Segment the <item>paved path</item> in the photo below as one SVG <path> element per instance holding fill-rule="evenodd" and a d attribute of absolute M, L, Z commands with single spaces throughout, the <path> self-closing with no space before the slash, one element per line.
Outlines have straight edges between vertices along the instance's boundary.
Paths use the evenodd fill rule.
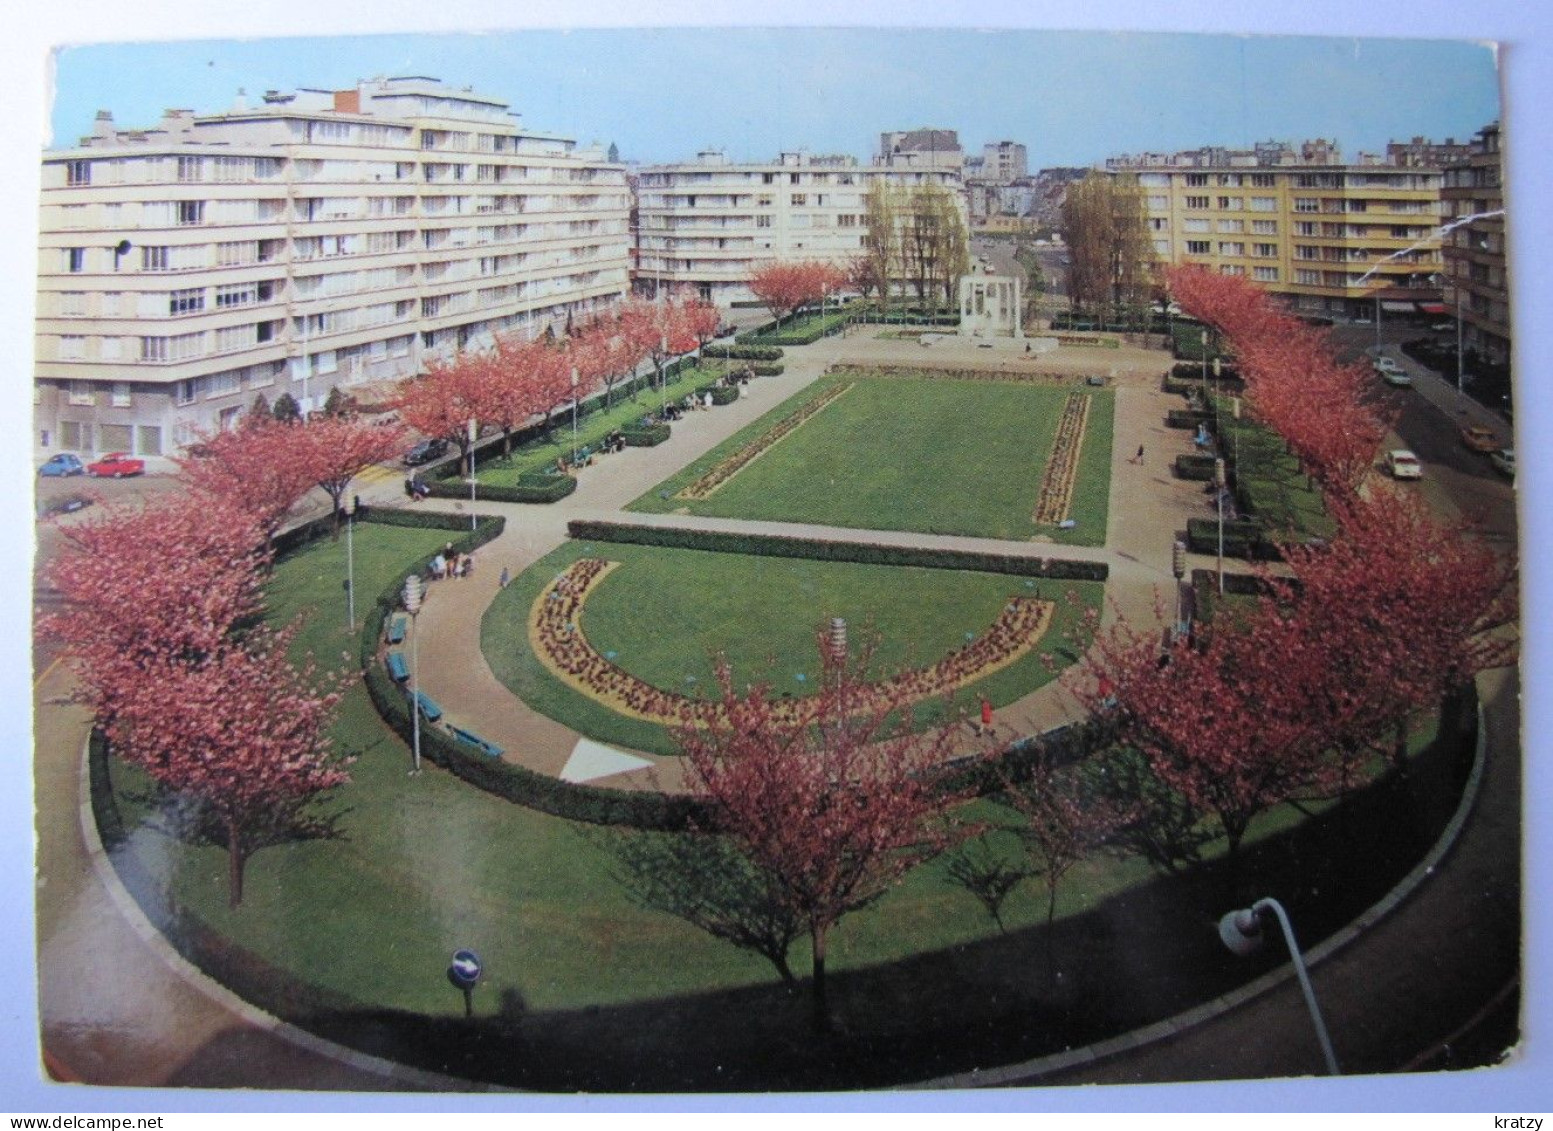
<path fill-rule="evenodd" d="M 40 1013 L 49 1060 L 69 1077 L 99 1083 L 372 1090 L 435 1087 L 437 1082 L 290 1034 L 186 967 L 123 899 L 80 816 L 83 712 L 60 701 L 69 692 L 66 672 L 54 667 L 37 684 L 35 784 L 38 813 L 38 916 Z M 1400 911 L 1317 969 L 1316 980 L 1346 1065 L 1378 1071 L 1397 1067 L 1396 1052 L 1460 1028 L 1517 969 L 1519 808 L 1518 713 L 1513 679 L 1488 684 L 1490 771 L 1462 839 L 1435 874 Z M 988 353 L 854 338 L 788 352 L 789 372 L 753 383 L 751 397 L 683 420 L 670 444 L 615 455 L 583 473 L 578 492 L 556 507 L 479 507 L 510 516 L 504 537 L 481 552 L 482 568 L 474 579 L 438 584 L 422 618 L 421 663 L 428 689 L 482 733 L 513 724 L 523 732 L 509 747 L 554 773 L 576 736 L 522 706 L 489 674 L 474 631 L 503 563 L 517 572 L 562 542 L 568 518 L 606 516 L 810 381 L 845 349 L 850 360 L 952 364 Z M 1112 597 L 1128 620 L 1146 620 L 1171 585 L 1168 556 L 1183 515 L 1203 503 L 1198 487 L 1172 480 L 1168 462 L 1187 447 L 1186 434 L 1163 427 L 1165 399 L 1158 391 L 1159 354 L 1109 350 L 1100 367 L 1116 369 L 1117 405 L 1108 537 L 1105 551 L 1024 544 L 1026 552 L 1103 558 L 1112 565 Z M 1296 1034 L 1306 1030 L 1302 1002 L 1285 986 L 1183 1037 L 1044 1082 L 1136 1082 L 1210 1073 L 1230 1077 L 1305 1073 L 1313 1069 Z M 1001 712 L 1005 722 L 1027 730 L 1048 726 L 1068 709 L 1045 689 Z M 1094 371 L 1095 352 L 1065 351 L 1039 367 Z M 398 497 L 397 478 L 374 484 L 361 495 L 387 502 Z M 1024 359 L 1004 350 L 996 363 L 1022 367 Z M 1141 443 L 1146 451 L 1142 464 L 1128 462 Z"/>

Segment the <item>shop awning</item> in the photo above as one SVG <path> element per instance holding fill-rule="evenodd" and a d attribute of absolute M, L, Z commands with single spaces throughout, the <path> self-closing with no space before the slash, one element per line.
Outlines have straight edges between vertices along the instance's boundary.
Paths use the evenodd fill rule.
<path fill-rule="evenodd" d="M 1448 308 L 1442 303 L 1419 303 L 1418 306 L 1420 311 L 1426 314 L 1435 315 L 1442 315 L 1448 313 Z"/>
<path fill-rule="evenodd" d="M 1411 302 L 1395 301 L 1381 301 L 1382 311 L 1390 313 L 1411 313 L 1415 312 L 1415 304 Z"/>

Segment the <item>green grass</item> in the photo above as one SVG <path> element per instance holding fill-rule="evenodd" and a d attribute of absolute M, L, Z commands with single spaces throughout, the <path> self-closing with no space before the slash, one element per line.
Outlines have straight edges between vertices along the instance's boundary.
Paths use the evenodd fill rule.
<path fill-rule="evenodd" d="M 596 450 L 608 433 L 638 422 L 646 414 L 656 414 L 665 398 L 669 402 L 681 400 L 687 394 L 720 378 L 727 369 L 727 363 L 716 359 L 682 370 L 670 379 L 663 391 L 651 388 L 640 389 L 635 398 L 617 393 L 616 402 L 611 408 L 595 410 L 579 417 L 576 444 Z M 515 447 L 511 455 L 477 462 L 476 473 L 480 485 L 515 486 L 520 474 L 550 468 L 560 456 L 570 458 L 573 448 L 573 435 L 569 422 L 558 421 L 550 435 Z"/>
<path fill-rule="evenodd" d="M 359 686 L 345 698 L 334 729 L 337 741 L 356 755 L 351 782 L 326 804 L 338 820 L 336 837 L 264 847 L 249 862 L 245 903 L 227 909 L 225 851 L 172 838 L 146 803 L 143 777 L 117 763 L 112 778 L 130 839 L 114 856 L 119 867 L 149 877 L 141 896 L 215 932 L 223 969 L 240 971 L 260 1004 L 313 1023 L 361 1048 L 530 1086 L 624 1089 L 675 1085 L 771 1088 L 809 1079 L 851 1086 L 966 1067 L 964 1041 L 980 1039 L 990 1064 L 1057 1048 L 1077 1030 L 1091 1040 L 1095 1026 L 1140 1024 L 1226 988 L 1225 978 L 1253 976 L 1255 965 L 1228 970 L 1211 934 L 1211 915 L 1225 900 L 1212 881 L 1179 892 L 1177 881 L 1156 881 L 1140 861 L 1096 854 L 1073 871 L 1059 890 L 1058 917 L 1074 926 L 1058 950 L 1071 995 L 1055 1016 L 1038 974 L 1045 892 L 1029 882 L 1004 905 L 1005 939 L 969 894 L 947 882 L 942 860 L 918 868 L 874 905 L 845 919 L 830 939 L 833 1000 L 851 1034 L 839 1062 L 807 1031 L 803 999 L 782 994 L 767 962 L 637 904 L 616 879 L 612 832 L 584 828 L 497 800 L 434 768 L 408 778 L 409 751 L 382 725 Z M 275 612 L 327 609 L 337 601 L 340 545 L 324 541 L 277 564 L 273 585 Z M 358 578 L 377 591 L 420 551 L 424 531 L 364 527 Z M 1115 932 L 1106 920 L 1080 918 L 1121 899 L 1125 919 L 1156 907 L 1149 947 L 1121 962 L 1102 943 Z M 466 946 L 481 953 L 487 975 L 475 995 L 476 1023 L 462 1021 L 462 1000 L 443 975 L 452 951 Z M 1258 882 L 1296 898 L 1323 873 L 1294 850 Z M 1286 806 L 1254 822 L 1247 850 L 1301 819 Z M 1342 854 L 1324 867 L 1342 876 L 1339 893 L 1371 877 Z M 442 1060 L 445 1041 L 463 1049 L 494 1040 L 489 1056 Z M 1395 819 L 1355 821 L 1353 830 L 1382 828 L 1386 844 L 1399 839 Z M 786 1076 L 769 1059 L 779 1053 L 811 1074 Z M 1301 915 L 1314 942 L 1313 912 L 1331 901 L 1324 891 Z M 790 956 L 796 971 L 807 972 L 807 945 L 800 939 Z M 1177 964 L 1177 953 L 1207 955 L 1203 969 Z M 995 813 L 980 802 L 962 815 L 985 820 Z M 477 1028 L 500 1014 L 508 1027 Z M 913 1041 L 927 1049 L 902 1062 Z M 1328 930 L 1354 912 L 1338 909 Z M 427 1031 L 424 1017 L 448 1024 Z"/>
<path fill-rule="evenodd" d="M 863 529 L 885 529 L 1023 540 L 1038 537 L 1068 544 L 1104 544 L 1114 401 L 1110 391 L 1087 392 L 1092 401 L 1072 513 L 1077 525 L 1068 531 L 1034 524 L 1032 513 L 1067 390 L 989 382 L 905 378 L 851 379 L 854 387 L 780 441 L 706 499 L 692 502 L 675 495 L 718 462 L 762 435 L 837 379 L 823 380 L 783 404 L 632 504 L 632 510 L 797 522 Z"/>
<path fill-rule="evenodd" d="M 1269 532 L 1300 537 L 1327 537 L 1334 532 L 1334 524 L 1326 510 L 1319 488 L 1301 471 L 1297 458 L 1289 452 L 1282 438 L 1257 422 L 1246 418 L 1236 421 L 1225 411 L 1221 418 L 1221 434 L 1234 459 L 1241 494 Z"/>
<path fill-rule="evenodd" d="M 1079 631 L 1085 608 L 1098 608 L 1102 587 L 1096 583 L 1043 582 L 992 574 L 812 561 L 622 545 L 593 546 L 573 542 L 536 563 L 493 601 L 482 623 L 482 646 L 493 673 L 529 705 L 593 738 L 659 753 L 677 753 L 672 737 L 660 726 L 623 716 L 554 678 L 527 646 L 527 618 L 532 603 L 558 572 L 579 558 L 598 555 L 622 563 L 589 597 L 581 626 L 596 649 L 631 673 L 661 689 L 693 695 L 714 693 L 713 654 L 724 651 L 740 681 L 767 680 L 778 693 L 806 694 L 819 672 L 813 635 L 822 621 L 841 615 L 859 635 L 870 626 L 882 638 L 875 665 L 882 672 L 927 666 L 987 628 L 1010 596 L 1038 592 L 1057 601 L 1055 621 L 1032 654 L 957 693 L 957 704 L 974 704 L 979 693 L 1000 707 L 1046 683 L 1074 658 L 1066 635 Z M 931 701 L 920 711 L 924 724 L 944 718 L 944 705 Z"/>

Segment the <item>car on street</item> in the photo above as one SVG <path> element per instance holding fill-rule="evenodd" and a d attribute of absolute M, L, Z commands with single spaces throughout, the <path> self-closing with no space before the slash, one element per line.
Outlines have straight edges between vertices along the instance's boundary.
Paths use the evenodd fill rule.
<path fill-rule="evenodd" d="M 37 502 L 37 515 L 40 520 L 63 514 L 73 513 L 93 504 L 94 500 L 92 496 L 78 492 L 43 500 Z"/>
<path fill-rule="evenodd" d="M 1496 451 L 1499 447 L 1492 428 L 1481 425 L 1468 425 L 1462 428 L 1461 433 L 1463 444 L 1470 449 L 1478 452 L 1487 453 Z"/>
<path fill-rule="evenodd" d="M 143 474 L 145 469 L 144 461 L 133 457 L 127 452 L 115 452 L 106 455 L 100 460 L 88 465 L 85 470 L 88 475 L 97 478 L 121 478 Z"/>
<path fill-rule="evenodd" d="M 448 444 L 446 440 L 439 438 L 429 438 L 421 441 L 414 445 L 406 454 L 403 461 L 405 466 L 410 467 L 421 466 L 445 455 L 448 450 Z"/>
<path fill-rule="evenodd" d="M 1516 472 L 1515 453 L 1514 448 L 1505 448 L 1494 451 L 1490 456 L 1490 461 L 1496 470 L 1509 477 L 1513 478 Z"/>
<path fill-rule="evenodd" d="M 1422 479 L 1422 465 L 1417 456 L 1409 450 L 1398 449 L 1389 451 L 1386 458 L 1386 467 L 1393 479 Z"/>
<path fill-rule="evenodd" d="M 1440 332 L 1451 331 L 1456 328 L 1456 324 L 1451 321 L 1445 321 L 1443 322 L 1435 323 L 1430 326 L 1431 331 Z"/>
<path fill-rule="evenodd" d="M 85 474 L 85 468 L 79 457 L 70 453 L 59 453 L 52 457 L 39 468 L 38 474 L 42 477 L 66 477 Z"/>
<path fill-rule="evenodd" d="M 1397 387 L 1410 387 L 1413 383 L 1412 377 L 1394 360 L 1388 357 L 1379 357 L 1374 360 L 1373 368 L 1387 384 Z"/>

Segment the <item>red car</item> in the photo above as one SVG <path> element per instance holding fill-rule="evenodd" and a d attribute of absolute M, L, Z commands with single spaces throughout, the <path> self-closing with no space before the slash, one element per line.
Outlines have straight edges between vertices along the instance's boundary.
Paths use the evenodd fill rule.
<path fill-rule="evenodd" d="M 144 474 L 144 460 L 130 457 L 129 453 L 117 452 L 105 455 L 101 460 L 87 465 L 86 471 L 89 476 L 119 478 Z"/>

